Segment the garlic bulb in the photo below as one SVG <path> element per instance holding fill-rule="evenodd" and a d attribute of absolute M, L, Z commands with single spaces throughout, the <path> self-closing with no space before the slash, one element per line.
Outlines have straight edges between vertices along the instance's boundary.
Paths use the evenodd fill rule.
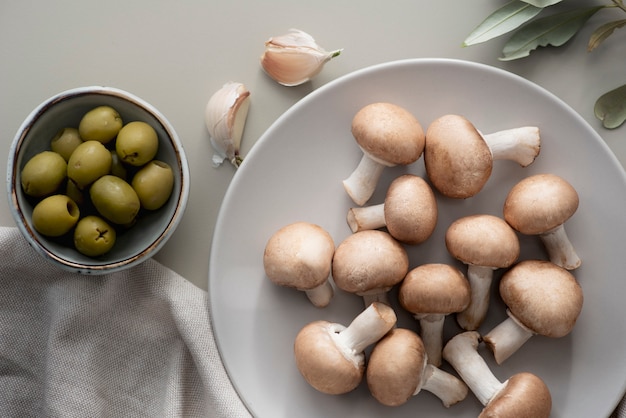
<path fill-rule="evenodd" d="M 234 82 L 229 82 L 213 94 L 207 104 L 205 111 L 205 121 L 210 137 L 211 144 L 215 152 L 212 159 L 214 168 L 221 165 L 226 158 L 237 168 L 243 160 L 238 153 L 250 103 L 249 97 L 250 93 L 242 83 Z"/>
<path fill-rule="evenodd" d="M 266 73 L 277 82 L 286 86 L 296 86 L 308 81 L 322 70 L 324 64 L 341 53 L 342 49 L 328 52 L 318 45 L 312 36 L 300 30 L 290 29 L 287 34 L 270 38 L 265 44 L 266 49 L 261 58 L 261 64 Z"/>

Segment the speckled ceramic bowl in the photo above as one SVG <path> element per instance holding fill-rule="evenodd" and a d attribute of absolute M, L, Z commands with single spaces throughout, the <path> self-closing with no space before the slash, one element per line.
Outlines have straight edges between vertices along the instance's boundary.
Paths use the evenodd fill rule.
<path fill-rule="evenodd" d="M 37 252 L 54 264 L 68 270 L 85 274 L 101 274 L 125 269 L 152 257 L 166 242 L 178 225 L 186 207 L 189 191 L 189 170 L 182 144 L 173 127 L 163 115 L 150 104 L 130 93 L 111 87 L 90 86 L 67 90 L 44 101 L 28 115 L 16 134 L 9 153 L 7 172 L 7 191 L 12 214 L 20 231 Z M 167 203 L 158 210 L 142 212 L 136 224 L 128 230 L 118 231 L 116 243 L 111 251 L 100 257 L 87 257 L 75 250 L 68 239 L 52 239 L 41 235 L 34 229 L 31 218 L 33 209 L 33 202 L 23 192 L 21 185 L 21 171 L 26 162 L 37 153 L 50 148 L 50 141 L 60 128 L 71 126 L 77 127 L 82 116 L 88 111 L 100 105 L 110 105 L 120 113 L 125 123 L 132 121 L 143 121 L 149 123 L 157 132 L 159 139 L 159 149 L 156 159 L 169 163 L 174 173 L 174 189 Z"/>

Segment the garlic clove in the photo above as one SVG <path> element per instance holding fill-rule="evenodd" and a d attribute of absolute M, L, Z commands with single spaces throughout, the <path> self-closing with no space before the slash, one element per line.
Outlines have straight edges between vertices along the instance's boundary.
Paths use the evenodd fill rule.
<path fill-rule="evenodd" d="M 290 29 L 286 34 L 270 38 L 265 44 L 265 51 L 261 57 L 261 66 L 270 77 L 279 83 L 286 86 L 296 86 L 305 83 L 318 74 L 322 69 L 324 64 L 341 53 L 342 49 L 329 52 L 319 46 L 311 35 L 298 29 Z"/>
<path fill-rule="evenodd" d="M 228 82 L 212 95 L 205 109 L 205 123 L 210 135 L 210 141 L 215 153 L 212 158 L 213 167 L 221 165 L 226 158 L 237 168 L 243 161 L 239 154 L 240 145 L 250 104 L 250 93 L 242 83 L 234 82 Z"/>

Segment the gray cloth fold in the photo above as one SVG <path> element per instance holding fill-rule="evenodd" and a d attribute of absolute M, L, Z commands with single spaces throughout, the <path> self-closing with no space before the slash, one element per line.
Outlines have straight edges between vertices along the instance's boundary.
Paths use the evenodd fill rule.
<path fill-rule="evenodd" d="M 626 418 L 626 396 L 625 396 L 618 405 L 613 413 L 610 417 L 611 418 Z"/>
<path fill-rule="evenodd" d="M 98 276 L 84 276 L 64 271 L 47 262 L 28 245 L 15 227 L 0 227 L 0 417 L 250 417 L 237 395 L 222 365 L 211 330 L 207 293 L 152 259 L 125 271 Z"/>

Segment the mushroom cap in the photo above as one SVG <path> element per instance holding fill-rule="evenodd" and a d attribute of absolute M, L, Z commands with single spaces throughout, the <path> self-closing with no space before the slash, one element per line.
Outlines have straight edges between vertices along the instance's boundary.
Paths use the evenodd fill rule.
<path fill-rule="evenodd" d="M 493 165 L 492 153 L 482 136 L 470 121 L 459 115 L 444 115 L 433 121 L 427 128 L 424 155 L 424 161 L 427 174 L 434 187 L 445 196 L 455 198 L 468 198 L 478 193 L 490 177 Z"/>
<path fill-rule="evenodd" d="M 335 251 L 332 264 L 332 274 L 336 285 L 342 290 L 360 295 L 372 290 L 390 288 L 401 281 L 408 271 L 409 262 L 407 253 L 403 246 L 388 233 L 380 230 L 364 230 L 350 235 L 338 245 Z"/>
<path fill-rule="evenodd" d="M 426 181 L 417 175 L 405 174 L 395 179 L 389 186 L 384 203 L 384 213 L 387 230 L 395 239 L 408 244 L 418 244 L 427 240 L 432 234 L 437 224 L 438 214 L 436 198 L 432 190 Z"/>
<path fill-rule="evenodd" d="M 520 254 L 520 245 L 518 236 L 508 223 L 496 216 L 485 214 L 479 214 L 462 217 L 453 222 L 446 231 L 445 240 L 446 247 L 452 256 L 466 264 L 496 268 L 506 268 L 513 264 L 518 258 Z"/>
<path fill-rule="evenodd" d="M 409 271 L 399 288 L 399 302 L 402 307 L 413 314 L 448 314 L 464 310 L 470 302 L 471 293 L 469 283 L 461 271 L 456 268 L 446 264 L 428 263 L 419 266 Z"/>
<path fill-rule="evenodd" d="M 414 394 L 418 387 L 421 387 L 423 372 L 427 361 L 425 347 L 420 337 L 413 331 L 402 328 L 394 328 L 374 346 L 369 358 L 366 373 L 367 384 L 373 397 L 382 404 L 388 406 L 398 406 L 407 402 Z"/>
<path fill-rule="evenodd" d="M 509 418 L 549 418 L 552 406 L 552 400 L 550 392 L 548 388 L 541 378 L 531 373 L 523 372 L 512 376 L 505 382 L 505 386 L 495 395 L 485 407 L 478 418 L 488 418 L 492 417 Z"/>
<path fill-rule="evenodd" d="M 362 354 L 349 359 L 334 340 L 332 336 L 346 328 L 342 325 L 319 320 L 312 322 L 302 328 L 296 337 L 294 345 L 294 353 L 297 368 L 308 383 L 319 391 L 327 394 L 336 395 L 349 392 L 356 388 L 362 380 L 365 370 L 364 356 Z"/>
<path fill-rule="evenodd" d="M 269 239 L 264 250 L 263 261 L 265 272 L 269 279 L 278 285 L 296 288 L 300 290 L 310 290 L 324 283 L 330 276 L 332 260 L 335 248 L 334 241 L 328 232 L 318 225 L 306 222 L 295 222 L 279 229 Z"/>
<path fill-rule="evenodd" d="M 357 143 L 364 152 L 385 165 L 405 165 L 415 162 L 423 153 L 425 141 L 424 131 L 420 123 L 408 110 L 395 104 L 380 102 L 366 105 L 357 112 L 352 121 L 352 133 Z"/>
<path fill-rule="evenodd" d="M 551 230 L 561 225 L 575 213 L 579 204 L 579 197 L 573 186 L 561 177 L 553 174 L 536 174 L 521 180 L 509 192 L 505 201 L 503 210 L 504 218 L 515 230 L 527 235 L 538 235 Z"/>
<path fill-rule="evenodd" d="M 516 319 L 535 333 L 549 337 L 561 337 L 567 335 L 573 328 L 582 309 L 583 301 L 583 292 L 575 277 L 567 270 L 548 261 L 538 260 L 523 260 L 505 273 L 500 282 L 499 288 L 502 299 Z"/>

